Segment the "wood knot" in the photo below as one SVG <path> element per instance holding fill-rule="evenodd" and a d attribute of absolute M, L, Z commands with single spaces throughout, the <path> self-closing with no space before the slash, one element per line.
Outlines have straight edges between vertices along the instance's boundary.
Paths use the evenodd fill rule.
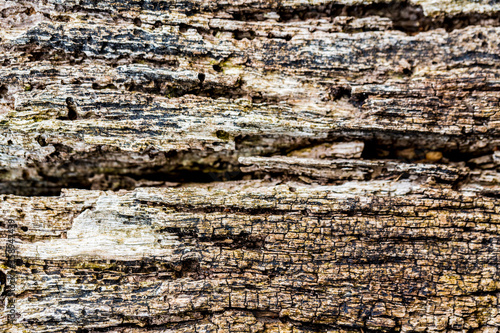
<path fill-rule="evenodd" d="M 66 99 L 66 103 L 68 111 L 68 119 L 71 120 L 76 120 L 78 117 L 78 115 L 76 103 L 75 103 L 73 98 L 71 97 L 67 97 Z"/>

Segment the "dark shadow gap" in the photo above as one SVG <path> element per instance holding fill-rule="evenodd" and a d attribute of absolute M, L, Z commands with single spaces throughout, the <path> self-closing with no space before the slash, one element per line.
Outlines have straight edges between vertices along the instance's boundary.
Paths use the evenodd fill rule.
<path fill-rule="evenodd" d="M 386 17 L 392 20 L 394 29 L 402 31 L 410 34 L 442 28 L 449 32 L 458 29 L 464 28 L 471 25 L 477 25 L 500 26 L 500 16 L 494 13 L 461 13 L 454 15 L 448 15 L 444 14 L 433 17 L 425 16 L 423 9 L 420 5 L 414 5 L 406 1 L 399 2 L 393 1 L 391 2 L 381 2 L 364 5 L 345 5 L 333 3 L 320 5 L 305 5 L 294 7 L 283 7 L 268 9 L 243 9 L 239 11 L 235 11 L 231 14 L 235 20 L 246 21 L 261 21 L 266 19 L 265 14 L 271 11 L 275 11 L 280 17 L 279 22 L 303 21 L 310 19 L 317 19 L 332 18 L 340 16 L 347 16 L 361 18 L 372 16 Z"/>

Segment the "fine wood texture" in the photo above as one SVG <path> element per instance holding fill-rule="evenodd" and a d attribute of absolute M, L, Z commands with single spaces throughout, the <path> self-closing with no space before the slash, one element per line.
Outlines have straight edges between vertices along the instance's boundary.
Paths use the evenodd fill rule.
<path fill-rule="evenodd" d="M 500 9 L 499 1 L 425 0 L 382 2 L 367 0 L 206 1 L 186 0 L 0 0 L 0 302 L 0 332 L 419 332 L 499 332 L 500 326 Z"/>

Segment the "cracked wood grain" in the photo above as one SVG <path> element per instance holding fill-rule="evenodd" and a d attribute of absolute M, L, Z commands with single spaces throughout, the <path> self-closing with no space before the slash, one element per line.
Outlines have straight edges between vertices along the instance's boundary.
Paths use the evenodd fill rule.
<path fill-rule="evenodd" d="M 62 0 L 0 1 L 0 302 L 0 331 L 15 332 L 498 332 L 500 328 L 499 226 L 500 222 L 500 5 L 495 1 L 439 1 L 418 0 L 385 2 L 366 0 L 280 1 Z"/>
<path fill-rule="evenodd" d="M 128 192 L 96 192 L 85 190 L 65 190 L 61 197 L 32 198 L 5 196 L 1 206 L 5 216 L 17 220 L 19 227 L 15 232 L 18 264 L 16 269 L 15 306 L 18 312 L 19 327 L 33 322 L 33 329 L 59 331 L 75 330 L 83 321 L 89 330 L 128 324 L 148 327 L 152 322 L 163 328 L 174 327 L 182 331 L 192 331 L 204 324 L 221 331 L 233 331 L 233 323 L 213 324 L 221 316 L 231 321 L 239 317 L 246 318 L 241 325 L 244 331 L 257 324 L 270 331 L 312 325 L 321 331 L 363 328 L 374 330 L 430 331 L 498 325 L 498 243 L 499 199 L 477 196 L 473 191 L 459 192 L 440 186 L 404 181 L 351 182 L 342 185 L 324 186 L 298 184 L 279 185 L 258 181 L 234 183 L 187 187 L 175 189 L 143 188 Z M 57 227 L 56 221 L 67 218 L 70 213 L 73 217 L 71 223 Z M 51 211 L 52 215 L 38 216 L 39 205 Z M 452 328 L 445 320 L 457 320 Z M 268 323 L 266 314 L 275 319 Z"/>

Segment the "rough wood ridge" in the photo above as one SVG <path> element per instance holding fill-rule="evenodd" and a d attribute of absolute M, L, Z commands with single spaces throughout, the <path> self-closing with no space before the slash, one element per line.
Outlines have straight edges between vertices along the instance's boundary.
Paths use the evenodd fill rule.
<path fill-rule="evenodd" d="M 498 0 L 421 0 L 382 2 L 369 0 L 202 1 L 198 0 L 0 0 L 0 318 L 0 331 L 5 332 L 486 332 L 500 331 L 500 9 Z"/>

